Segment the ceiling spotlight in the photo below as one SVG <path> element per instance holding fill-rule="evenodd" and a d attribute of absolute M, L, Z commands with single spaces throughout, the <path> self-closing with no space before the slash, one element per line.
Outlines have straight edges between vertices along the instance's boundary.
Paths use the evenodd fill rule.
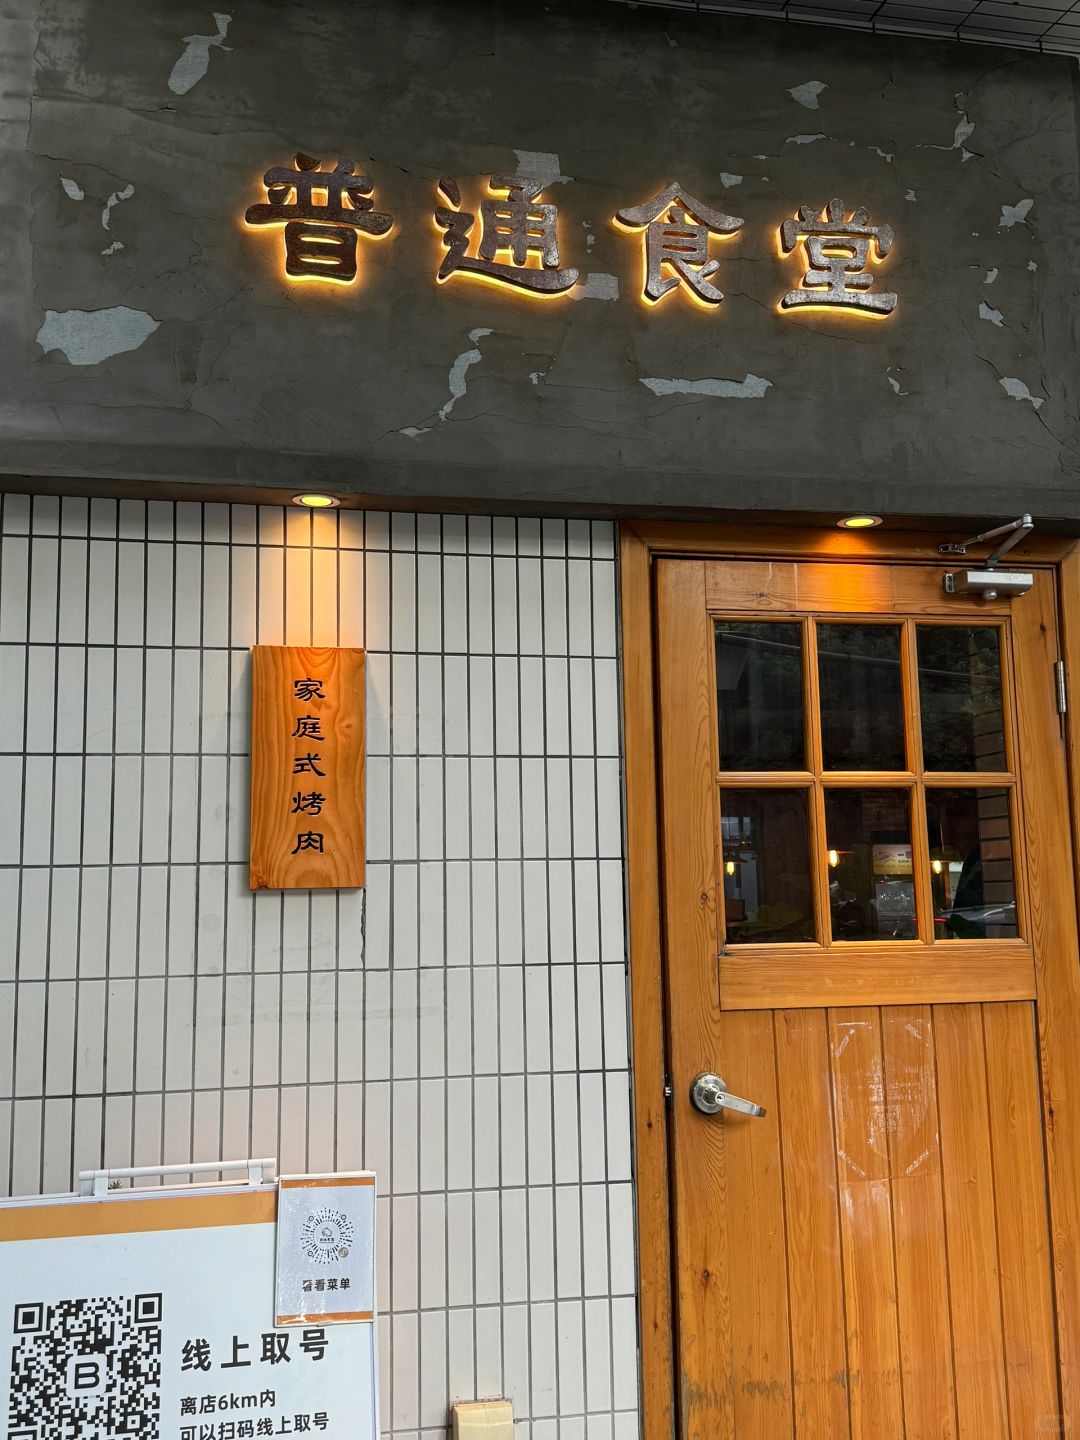
<path fill-rule="evenodd" d="M 882 517 L 875 515 L 852 515 L 840 519 L 837 523 L 838 528 L 857 530 L 877 527 L 882 524 Z"/>
<path fill-rule="evenodd" d="M 340 505 L 340 500 L 329 495 L 316 493 L 302 493 L 294 496 L 292 503 L 309 508 L 316 509 L 335 508 Z"/>

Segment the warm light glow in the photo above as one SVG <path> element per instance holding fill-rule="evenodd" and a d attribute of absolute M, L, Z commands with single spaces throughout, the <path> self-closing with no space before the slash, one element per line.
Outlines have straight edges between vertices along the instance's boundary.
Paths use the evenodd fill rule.
<path fill-rule="evenodd" d="M 854 530 L 873 528 L 882 524 L 882 517 L 874 515 L 854 515 L 843 518 L 837 522 L 839 528 Z"/>
<path fill-rule="evenodd" d="M 730 876 L 735 875 L 736 863 L 733 859 L 729 859 L 725 865 L 726 873 Z"/>
<path fill-rule="evenodd" d="M 935 875 L 941 875 L 943 871 L 943 863 L 941 859 L 936 858 L 931 861 L 931 866 L 932 870 Z"/>
<path fill-rule="evenodd" d="M 839 852 L 835 849 L 830 849 L 828 853 L 828 861 L 831 868 L 836 868 L 839 864 Z"/>
<path fill-rule="evenodd" d="M 336 508 L 341 504 L 337 498 L 324 494 L 310 493 L 308 494 L 299 494 L 293 497 L 293 503 L 302 506 L 313 509 Z"/>

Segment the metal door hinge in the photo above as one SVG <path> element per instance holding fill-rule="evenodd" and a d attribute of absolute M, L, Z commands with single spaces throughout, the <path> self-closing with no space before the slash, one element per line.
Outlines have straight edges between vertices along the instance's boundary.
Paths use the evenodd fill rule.
<path fill-rule="evenodd" d="M 1067 697 L 1065 663 L 1061 658 L 1055 662 L 1054 668 L 1057 712 L 1061 715 L 1067 714 Z"/>

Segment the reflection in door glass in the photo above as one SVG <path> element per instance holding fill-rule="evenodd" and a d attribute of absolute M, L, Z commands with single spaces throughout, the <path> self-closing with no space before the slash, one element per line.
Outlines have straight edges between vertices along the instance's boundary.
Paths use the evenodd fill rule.
<path fill-rule="evenodd" d="M 926 795 L 935 937 L 939 939 L 1012 938 L 1018 934 L 1009 814 L 1009 792 L 1005 789 L 928 789 Z"/>
<path fill-rule="evenodd" d="M 909 793 L 905 790 L 871 789 L 829 789 L 825 797 L 831 921 L 833 941 L 903 939 L 917 939 L 917 928 L 911 840 Z"/>
<path fill-rule="evenodd" d="M 1002 706 L 999 631 L 996 627 L 918 625 L 917 630 L 918 665 L 924 760 L 926 770 L 1000 771 L 1006 768 Z"/>
<path fill-rule="evenodd" d="M 819 624 L 817 633 L 823 760 L 825 770 L 900 770 L 906 768 L 901 676 L 900 627 L 895 625 L 846 624 Z"/>
<path fill-rule="evenodd" d="M 715 636 L 721 770 L 796 770 L 805 768 L 803 706 L 802 625 L 789 622 L 739 622 L 717 621 Z"/>
<path fill-rule="evenodd" d="M 807 801 L 807 790 L 777 789 L 724 789 L 720 795 L 722 851 L 727 944 L 813 941 L 814 930 Z"/>

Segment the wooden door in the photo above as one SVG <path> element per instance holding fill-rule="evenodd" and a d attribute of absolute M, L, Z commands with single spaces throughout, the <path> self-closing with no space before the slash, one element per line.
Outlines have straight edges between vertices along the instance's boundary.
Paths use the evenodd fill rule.
<path fill-rule="evenodd" d="M 1009 603 L 946 597 L 941 566 L 660 559 L 656 565 L 663 911 L 668 1020 L 680 1435 L 704 1439 L 983 1440 L 1080 1433 L 1080 1175 L 1075 1110 L 1080 1101 L 1080 994 L 1066 770 L 1052 667 L 1058 656 L 1053 573 L 1039 571 L 1032 592 Z M 689 1092 L 699 1072 L 718 1072 L 730 1092 L 765 1106 L 765 1116 L 698 1113 Z"/>

